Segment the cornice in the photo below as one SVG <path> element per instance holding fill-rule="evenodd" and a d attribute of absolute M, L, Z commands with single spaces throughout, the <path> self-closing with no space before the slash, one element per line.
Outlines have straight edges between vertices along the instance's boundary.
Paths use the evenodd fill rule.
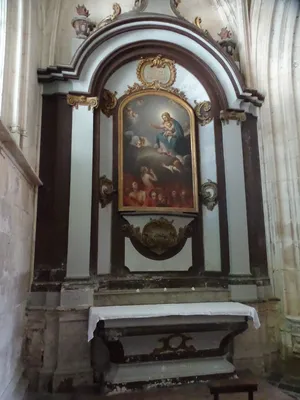
<path fill-rule="evenodd" d="M 207 43 L 210 49 L 213 48 L 220 54 L 221 58 L 225 59 L 230 65 L 238 79 L 243 84 L 243 79 L 237 66 L 230 56 L 229 56 L 211 36 L 207 35 L 197 27 L 188 21 L 174 17 L 163 15 L 142 13 L 117 20 L 102 28 L 97 30 L 88 37 L 77 50 L 70 64 L 68 65 L 63 65 L 51 66 L 45 69 L 38 69 L 38 77 L 40 82 L 44 82 L 56 80 L 73 79 L 78 79 L 78 75 L 80 72 L 80 64 L 85 62 L 86 52 L 89 54 L 97 47 L 101 44 L 100 38 L 106 34 L 111 38 L 129 30 L 129 25 L 140 22 L 144 22 L 144 26 L 139 25 L 134 27 L 135 30 L 142 29 L 155 29 L 174 30 L 171 26 L 185 29 L 198 37 L 203 43 Z M 152 22 L 152 27 L 146 24 Z M 164 27 L 161 23 L 167 24 Z M 104 40 L 109 40 L 106 36 Z"/>
<path fill-rule="evenodd" d="M 48 83 L 56 81 L 79 80 L 81 71 L 90 54 L 107 40 L 130 31 L 145 29 L 159 29 L 171 31 L 186 36 L 189 40 L 193 40 L 199 45 L 206 49 L 226 71 L 229 78 L 236 92 L 237 98 L 245 102 L 249 102 L 258 107 L 262 106 L 264 96 L 255 90 L 246 88 L 243 78 L 237 66 L 233 60 L 211 37 L 206 35 L 200 30 L 189 22 L 176 18 L 168 16 L 156 15 L 143 13 L 142 15 L 133 16 L 116 21 L 96 31 L 84 41 L 75 54 L 70 65 L 63 65 L 51 66 L 46 69 L 38 69 L 38 79 L 40 83 Z"/>

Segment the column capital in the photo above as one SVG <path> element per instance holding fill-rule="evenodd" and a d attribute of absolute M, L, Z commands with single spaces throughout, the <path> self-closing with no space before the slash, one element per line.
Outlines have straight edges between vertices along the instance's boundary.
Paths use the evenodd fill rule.
<path fill-rule="evenodd" d="M 220 118 L 223 123 L 229 123 L 229 120 L 233 120 L 237 122 L 237 126 L 238 125 L 242 122 L 246 121 L 247 118 L 244 110 L 236 109 L 229 109 L 225 110 L 221 110 L 220 113 Z"/>
<path fill-rule="evenodd" d="M 93 110 L 97 108 L 99 104 L 99 100 L 98 97 L 90 97 L 82 95 L 76 95 L 68 94 L 67 97 L 67 103 L 73 107 L 73 108 L 78 109 L 79 106 L 87 106 L 88 108 L 88 110 Z"/>

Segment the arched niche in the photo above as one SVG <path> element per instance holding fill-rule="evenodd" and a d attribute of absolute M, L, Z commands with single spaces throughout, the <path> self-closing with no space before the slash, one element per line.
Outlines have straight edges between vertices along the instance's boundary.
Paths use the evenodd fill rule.
<path fill-rule="evenodd" d="M 246 89 L 237 66 L 217 44 L 190 24 L 170 17 L 145 15 L 118 21 L 92 34 L 77 51 L 70 66 L 51 67 L 39 72 L 39 80 L 44 83 L 45 95 L 60 92 L 97 99 L 101 104 L 92 112 L 82 105 L 73 108 L 72 123 L 71 172 L 67 278 L 86 278 L 92 273 L 106 276 L 113 281 L 117 277 L 135 274 L 126 262 L 126 242 L 120 227 L 120 215 L 114 206 L 101 210 L 99 203 L 99 176 L 106 175 L 113 180 L 113 167 L 116 163 L 116 114 L 108 118 L 101 111 L 104 89 L 118 92 L 118 98 L 122 97 L 127 87 L 137 81 L 135 73 L 136 65 L 141 57 L 148 57 L 160 54 L 174 61 L 177 67 L 191 84 L 182 89 L 184 79 L 173 84 L 180 90 L 184 90 L 189 104 L 194 108 L 196 101 L 210 101 L 212 122 L 206 127 L 198 126 L 200 135 L 210 136 L 210 144 L 214 148 L 215 180 L 218 185 L 218 206 L 211 212 L 202 207 L 196 220 L 194 234 L 189 240 L 190 262 L 180 269 L 161 268 L 162 275 L 157 269 L 148 269 L 157 279 L 158 285 L 175 284 L 184 287 L 192 282 L 197 286 L 203 285 L 204 281 L 228 286 L 229 274 L 241 277 L 252 281 L 251 255 L 259 248 L 261 256 L 257 264 L 262 276 L 265 272 L 264 231 L 260 233 L 260 245 L 255 237 L 255 227 L 249 228 L 249 221 L 257 209 L 261 217 L 261 197 L 257 206 L 251 206 L 251 191 L 247 185 L 255 185 L 246 177 L 254 168 L 252 161 L 247 155 L 251 148 L 247 149 L 242 137 L 243 124 L 229 118 L 243 113 L 247 103 L 247 110 L 254 112 L 254 106 L 261 106 L 262 96 L 254 90 Z M 207 266 L 207 252 L 218 253 L 219 265 Z M 111 156 L 112 166 L 105 171 L 103 159 Z M 139 285 L 148 274 L 146 269 L 142 278 L 133 277 Z M 105 143 L 106 138 L 113 139 L 104 145 L 105 151 L 101 153 L 101 142 Z M 198 97 L 194 87 L 198 87 L 205 98 Z M 223 126 L 221 120 L 222 115 L 230 115 Z M 205 148 L 200 149 L 203 141 L 199 140 L 199 153 L 205 153 Z M 203 184 L 211 176 L 203 176 L 199 185 Z M 127 67 L 132 68 L 131 72 L 122 73 Z M 259 183 L 256 195 L 261 196 Z M 256 134 L 254 124 L 251 129 Z M 215 215 L 213 225 L 211 215 Z M 207 239 L 209 228 L 211 236 Z M 211 239 L 214 235 L 213 247 Z"/>

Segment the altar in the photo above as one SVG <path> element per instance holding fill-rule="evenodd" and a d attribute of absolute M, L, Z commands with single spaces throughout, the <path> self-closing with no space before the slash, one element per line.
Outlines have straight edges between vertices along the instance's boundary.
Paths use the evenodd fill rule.
<path fill-rule="evenodd" d="M 243 333 L 248 328 L 248 319 L 253 320 L 253 324 L 256 329 L 260 328 L 260 323 L 257 312 L 254 308 L 240 303 L 229 302 L 205 303 L 123 306 L 99 307 L 91 307 L 89 312 L 88 339 L 93 341 L 92 350 L 92 362 L 95 374 L 99 380 L 105 382 L 105 389 L 110 392 L 118 392 L 125 388 L 129 389 L 144 388 L 186 382 L 205 381 L 219 377 L 231 377 L 235 375 L 236 370 L 232 362 L 235 336 Z"/>
<path fill-rule="evenodd" d="M 25 352 L 29 379 L 37 390 L 64 391 L 87 386 L 109 391 L 143 386 L 149 381 L 156 385 L 179 384 L 184 381 L 205 380 L 218 376 L 234 376 L 238 369 L 246 368 L 263 375 L 278 356 L 278 341 L 275 333 L 277 302 L 272 297 L 267 261 L 257 128 L 258 108 L 263 105 L 264 96 L 254 89 L 247 87 L 240 69 L 237 44 L 215 11 L 213 19 L 216 33 L 202 27 L 200 16 L 189 22 L 181 14 L 181 3 L 176 0 L 132 1 L 131 10 L 122 10 L 120 5 L 111 3 L 112 14 L 95 23 L 91 19 L 96 10 L 77 5 L 70 27 L 69 63 L 38 69 L 38 78 L 43 87 L 40 174 L 43 185 L 39 191 L 37 214 L 34 277 L 28 303 L 28 326 Z"/>

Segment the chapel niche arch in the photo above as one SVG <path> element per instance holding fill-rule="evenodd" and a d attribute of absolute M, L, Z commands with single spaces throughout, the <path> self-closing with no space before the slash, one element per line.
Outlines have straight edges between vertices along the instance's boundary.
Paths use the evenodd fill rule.
<path fill-rule="evenodd" d="M 119 19 L 96 31 L 83 41 L 69 65 L 58 65 L 38 70 L 38 80 L 45 85 L 43 112 L 44 121 L 43 134 L 52 137 L 47 118 L 49 114 L 61 131 L 60 116 L 56 112 L 59 101 L 66 103 L 62 113 L 64 123 L 68 111 L 69 141 L 73 145 L 66 146 L 63 160 L 69 163 L 71 174 L 55 181 L 58 186 L 70 187 L 70 191 L 64 198 L 66 210 L 63 220 L 67 227 L 59 236 L 64 254 L 59 257 L 62 272 L 67 272 L 67 278 L 87 277 L 98 273 L 105 276 L 111 288 L 119 288 L 117 282 L 112 280 L 111 260 L 106 251 L 110 246 L 109 241 L 98 236 L 98 228 L 102 222 L 99 218 L 99 175 L 100 136 L 113 134 L 111 126 L 100 130 L 100 121 L 104 122 L 99 108 L 91 111 L 100 101 L 109 78 L 120 68 L 121 64 L 144 57 L 162 54 L 173 59 L 196 77 L 205 89 L 212 104 L 212 114 L 214 118 L 214 134 L 216 154 L 218 193 L 219 227 L 215 224 L 221 234 L 220 248 L 222 257 L 214 265 L 221 265 L 221 270 L 204 271 L 204 263 L 199 262 L 200 270 L 190 272 L 188 281 L 186 271 L 181 271 L 188 286 L 215 283 L 219 285 L 241 284 L 240 276 L 246 277 L 242 283 L 256 282 L 253 272 L 256 266 L 260 274 L 267 278 L 267 267 L 264 234 L 260 173 L 256 158 L 258 154 L 256 108 L 262 105 L 264 98 L 258 91 L 246 88 L 239 68 L 219 44 L 197 27 L 185 21 L 164 15 L 148 14 L 135 15 L 124 13 Z M 44 242 L 48 242 L 48 224 L 39 212 L 37 231 Z M 157 281 L 156 285 L 178 286 L 178 276 L 172 275 L 172 281 Z M 78 217 L 78 198 L 86 220 L 84 225 Z M 49 269 L 56 265 L 47 254 L 42 263 L 49 265 Z M 48 185 L 53 188 L 52 176 L 57 172 L 53 168 L 49 174 Z M 139 280 L 126 287 L 139 287 L 144 276 Z M 99 258 L 97 252 L 100 244 L 105 258 Z M 52 211 L 47 204 L 46 211 L 50 216 Z M 103 235 L 110 235 L 111 225 Z M 77 155 L 76 149 L 86 149 Z M 202 228 L 197 237 L 201 241 L 202 232 Z M 125 92 L 124 85 L 118 96 Z M 210 280 L 201 280 L 202 275 L 205 279 L 210 276 Z M 59 224 L 53 220 L 54 227 Z M 225 169 L 226 165 L 226 187 L 225 182 Z M 107 176 L 112 176 L 111 169 Z M 49 165 L 43 160 L 44 166 Z M 229 233 L 231 236 L 229 248 Z M 121 247 L 117 252 L 122 253 Z M 85 168 L 78 168 L 79 164 Z"/>
<path fill-rule="evenodd" d="M 215 121 L 215 137 L 217 168 L 217 178 L 219 189 L 219 196 L 218 200 L 220 217 L 219 224 L 222 237 L 220 242 L 221 254 L 221 271 L 219 275 L 227 276 L 229 272 L 228 229 L 227 222 L 226 195 L 222 141 L 222 130 L 220 118 L 220 110 L 228 108 L 228 101 L 224 90 L 211 68 L 198 57 L 181 46 L 162 41 L 148 40 L 135 43 L 130 43 L 123 46 L 111 55 L 106 57 L 94 72 L 89 88 L 90 93 L 101 98 L 107 80 L 123 65 L 132 61 L 138 60 L 142 57 L 152 57 L 161 54 L 165 57 L 170 58 L 194 75 L 203 86 L 207 92 L 211 101 L 211 114 Z M 92 260 L 91 267 L 95 273 L 97 269 L 98 219 L 99 209 L 98 205 L 99 181 L 99 170 L 97 171 L 99 164 L 99 155 L 97 151 L 99 147 L 99 139 L 101 134 L 99 126 L 100 116 L 100 108 L 95 111 L 94 120 L 95 131 L 94 138 L 94 169 L 93 188 L 92 235 L 91 256 Z M 193 247 L 198 250 L 193 251 L 193 264 L 186 270 L 189 275 L 205 273 L 203 249 L 203 237 L 202 212 L 201 207 L 194 228 Z M 129 271 L 124 264 L 124 245 L 120 245 L 117 253 L 112 252 L 112 273 L 119 275 Z M 113 243 L 124 243 L 124 236 L 120 228 L 124 221 L 115 207 L 113 213 L 113 225 L 120 229 L 113 229 L 114 235 Z M 114 141 L 117 134 L 116 118 L 114 115 Z M 141 251 L 140 245 L 135 242 L 133 246 Z M 114 159 L 116 159 L 116 151 L 114 145 Z M 182 245 L 175 250 L 179 251 Z M 114 181 L 114 187 L 118 182 Z M 172 257 L 172 251 L 168 255 Z"/>

